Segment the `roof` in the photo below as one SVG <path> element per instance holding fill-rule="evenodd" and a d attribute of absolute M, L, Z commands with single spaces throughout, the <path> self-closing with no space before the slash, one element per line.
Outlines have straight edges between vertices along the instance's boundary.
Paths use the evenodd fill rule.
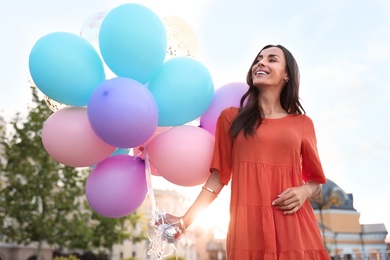
<path fill-rule="evenodd" d="M 380 223 L 376 224 L 363 224 L 361 225 L 363 234 L 364 233 L 387 233 L 387 230 L 384 224 L 383 223 Z"/>
<path fill-rule="evenodd" d="M 321 193 L 322 197 L 322 204 L 325 203 L 333 198 L 337 198 L 337 203 L 330 203 L 330 209 L 339 209 L 356 211 L 356 210 L 353 206 L 353 195 L 349 193 L 348 195 L 344 190 L 343 190 L 335 183 L 327 178 L 327 183 L 323 184 Z M 310 200 L 313 209 L 319 209 L 320 205 L 321 204 L 315 202 L 315 200 Z"/>

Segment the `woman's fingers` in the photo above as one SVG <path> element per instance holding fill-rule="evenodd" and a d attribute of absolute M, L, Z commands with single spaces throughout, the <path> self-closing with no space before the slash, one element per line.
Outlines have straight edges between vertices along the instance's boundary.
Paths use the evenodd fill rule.
<path fill-rule="evenodd" d="M 164 224 L 175 224 L 181 219 L 177 217 L 169 214 L 165 214 L 165 216 L 161 216 L 160 218 L 155 221 L 155 225 L 158 226 Z"/>
<path fill-rule="evenodd" d="M 280 210 L 284 211 L 284 214 L 292 214 L 299 210 L 300 208 L 303 204 L 305 200 L 305 198 L 302 194 L 300 187 L 295 187 L 293 188 L 289 188 L 284 191 L 279 195 L 277 199 L 272 202 L 272 205 L 276 206 Z"/>

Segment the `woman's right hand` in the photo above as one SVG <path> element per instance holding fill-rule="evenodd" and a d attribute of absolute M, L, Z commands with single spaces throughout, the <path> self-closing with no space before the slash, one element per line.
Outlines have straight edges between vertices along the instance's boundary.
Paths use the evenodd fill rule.
<path fill-rule="evenodd" d="M 184 233 L 185 229 L 182 217 L 178 217 L 173 215 L 167 214 L 166 213 L 165 221 L 169 224 L 174 225 L 179 227 Z"/>
<path fill-rule="evenodd" d="M 182 224 L 181 217 L 178 217 L 167 213 L 165 216 L 164 220 L 160 219 L 157 221 L 156 226 L 158 226 L 164 223 L 164 224 L 168 224 L 173 225 L 179 227 L 183 232 L 185 229 L 185 228 Z"/>
<path fill-rule="evenodd" d="M 159 233 L 163 236 L 163 239 L 166 239 L 168 243 L 173 243 L 177 241 L 181 236 L 184 233 L 185 229 L 184 223 L 181 217 L 173 216 L 175 215 L 165 214 L 162 218 L 158 219 L 155 223 L 155 225 L 157 228 L 161 225 L 162 225 L 162 229 L 157 229 L 163 233 Z"/>

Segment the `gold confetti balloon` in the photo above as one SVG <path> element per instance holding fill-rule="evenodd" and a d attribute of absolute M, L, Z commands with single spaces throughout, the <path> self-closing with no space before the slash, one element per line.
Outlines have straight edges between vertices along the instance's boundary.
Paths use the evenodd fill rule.
<path fill-rule="evenodd" d="M 50 109 L 51 110 L 54 112 L 55 112 L 65 107 L 67 107 L 67 105 L 57 102 L 45 95 L 44 98 L 45 102 Z"/>
<path fill-rule="evenodd" d="M 190 25 L 183 19 L 179 17 L 175 16 L 167 16 L 162 19 L 165 27 L 166 28 L 168 45 L 167 48 L 167 58 L 187 56 L 188 57 L 195 57 L 197 53 L 198 45 L 197 38 L 195 33 Z"/>

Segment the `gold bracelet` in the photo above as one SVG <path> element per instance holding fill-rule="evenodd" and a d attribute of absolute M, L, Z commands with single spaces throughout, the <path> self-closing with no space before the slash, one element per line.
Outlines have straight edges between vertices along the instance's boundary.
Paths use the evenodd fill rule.
<path fill-rule="evenodd" d="M 322 184 L 319 184 L 319 186 L 319 187 L 315 193 L 313 194 L 312 190 L 309 187 L 309 194 L 310 192 L 309 198 L 312 198 L 318 195 L 322 190 Z M 313 181 L 310 180 L 306 182 L 305 181 L 304 185 L 308 185 L 310 183 L 314 183 L 318 184 L 318 183 L 317 183 Z"/>
<path fill-rule="evenodd" d="M 216 197 L 219 195 L 212 189 L 208 187 L 203 186 L 202 189 L 206 190 L 211 193 Z"/>
<path fill-rule="evenodd" d="M 184 217 L 182 217 L 184 216 L 180 217 L 180 223 L 182 232 L 184 232 L 186 230 L 186 226 L 184 221 Z"/>

